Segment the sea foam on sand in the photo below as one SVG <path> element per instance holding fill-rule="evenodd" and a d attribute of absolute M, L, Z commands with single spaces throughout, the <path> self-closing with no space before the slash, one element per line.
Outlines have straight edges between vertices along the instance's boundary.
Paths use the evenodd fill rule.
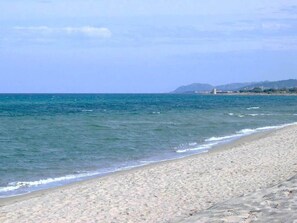
<path fill-rule="evenodd" d="M 0 200 L 0 222 L 124 222 L 177 222 L 199 213 L 217 204 L 243 195 L 250 194 L 260 189 L 268 188 L 283 182 L 296 174 L 297 168 L 297 126 L 293 125 L 280 129 L 248 136 L 231 144 L 222 146 L 214 151 L 181 159 L 154 164 L 117 173 L 104 177 L 90 180 L 54 189 L 37 192 L 24 196 Z M 274 220 L 281 214 L 277 212 L 274 216 Z M 198 222 L 194 220 L 190 222 Z"/>

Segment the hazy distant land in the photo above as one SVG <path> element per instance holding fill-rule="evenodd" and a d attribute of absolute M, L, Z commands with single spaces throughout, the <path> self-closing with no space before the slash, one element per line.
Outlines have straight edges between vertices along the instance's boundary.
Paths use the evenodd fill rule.
<path fill-rule="evenodd" d="M 234 83 L 223 85 L 214 86 L 209 84 L 197 83 L 189 84 L 191 85 L 182 86 L 173 91 L 172 93 L 214 93 L 215 88 L 216 93 L 227 94 L 284 94 L 297 94 L 297 79 L 288 79 L 290 80 L 270 81 L 256 82 L 238 83 Z"/>

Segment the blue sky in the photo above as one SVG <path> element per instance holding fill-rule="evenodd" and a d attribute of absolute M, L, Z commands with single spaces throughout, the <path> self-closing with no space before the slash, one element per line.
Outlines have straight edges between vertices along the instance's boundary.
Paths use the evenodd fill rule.
<path fill-rule="evenodd" d="M 65 92 L 118 93 L 167 92 L 173 90 L 179 86 L 196 82 L 216 84 L 297 78 L 297 0 L 249 0 L 244 1 L 232 0 L 157 0 L 121 0 L 0 0 L 0 92 Z"/>

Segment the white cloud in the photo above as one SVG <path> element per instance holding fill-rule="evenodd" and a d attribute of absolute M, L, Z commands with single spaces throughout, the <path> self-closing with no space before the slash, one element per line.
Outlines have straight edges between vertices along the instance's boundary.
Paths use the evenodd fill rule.
<path fill-rule="evenodd" d="M 280 30 L 287 29 L 291 28 L 291 25 L 282 23 L 263 23 L 262 26 L 263 29 L 268 30 L 276 31 Z"/>
<path fill-rule="evenodd" d="M 108 38 L 112 36 L 112 35 L 111 31 L 107 28 L 103 27 L 97 28 L 99 27 L 84 26 L 86 27 L 66 27 L 61 29 L 61 31 L 64 31 L 68 33 L 69 34 L 80 33 L 87 36 L 91 37 L 95 37 Z"/>
<path fill-rule="evenodd" d="M 82 35 L 89 37 L 98 38 L 110 38 L 112 35 L 112 33 L 108 28 L 104 27 L 95 27 L 91 26 L 77 27 L 55 27 L 41 26 L 37 26 L 35 27 L 14 27 L 14 30 L 20 31 L 26 33 L 37 33 L 45 35 L 50 34 L 54 35 L 55 33 L 56 35 L 63 34 L 71 35 L 75 34 Z"/>

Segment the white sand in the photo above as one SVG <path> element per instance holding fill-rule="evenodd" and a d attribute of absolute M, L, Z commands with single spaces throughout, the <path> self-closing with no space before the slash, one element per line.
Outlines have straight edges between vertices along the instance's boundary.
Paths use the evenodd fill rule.
<path fill-rule="evenodd" d="M 203 222 L 220 223 L 224 222 L 229 223 L 233 222 L 236 223 L 242 222 L 249 223 L 247 222 L 280 223 L 297 223 L 297 174 L 294 177 L 280 184 L 270 188 L 263 189 L 245 196 L 234 198 L 226 202 L 217 204 L 207 210 L 201 212 L 194 216 L 181 221 L 180 223 L 194 223 Z"/>
<path fill-rule="evenodd" d="M 174 222 L 179 221 L 226 200 L 264 188 L 270 187 L 286 180 L 296 174 L 297 168 L 297 126 L 292 126 L 259 136 L 251 136 L 211 153 L 191 157 L 157 164 L 122 172 L 105 177 L 91 180 L 51 190 L 43 191 L 19 198 L 0 201 L 0 222 L 105 222 Z"/>

